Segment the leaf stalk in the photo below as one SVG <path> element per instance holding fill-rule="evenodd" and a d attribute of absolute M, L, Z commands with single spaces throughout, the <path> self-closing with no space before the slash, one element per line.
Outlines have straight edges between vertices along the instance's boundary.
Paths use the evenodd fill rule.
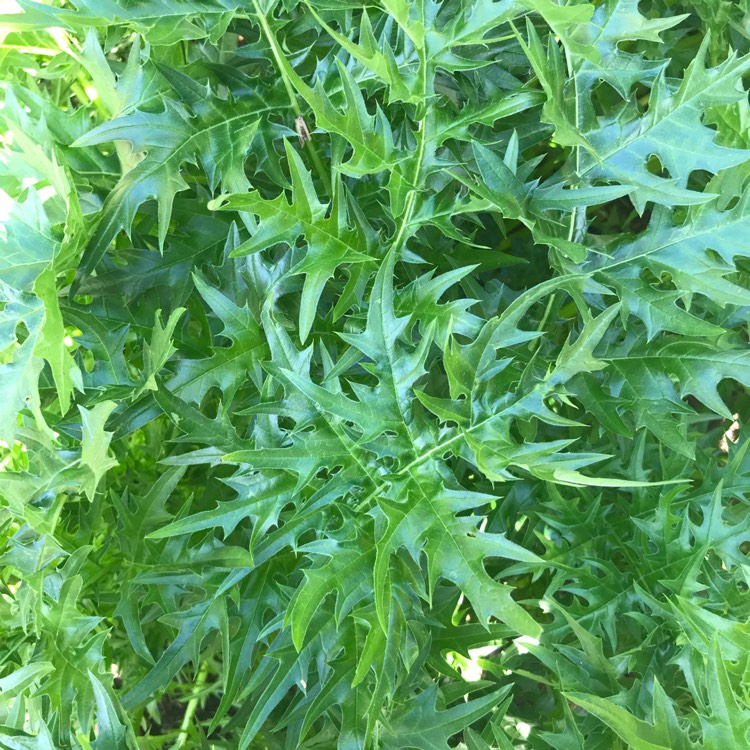
<path fill-rule="evenodd" d="M 283 83 L 289 98 L 291 107 L 295 117 L 301 117 L 303 114 L 297 98 L 297 93 L 286 73 L 284 62 L 285 56 L 271 27 L 257 0 L 251 0 L 263 33 L 269 45 Z M 304 146 L 320 179 L 329 198 L 332 196 L 331 179 L 313 141 L 309 138 Z"/>

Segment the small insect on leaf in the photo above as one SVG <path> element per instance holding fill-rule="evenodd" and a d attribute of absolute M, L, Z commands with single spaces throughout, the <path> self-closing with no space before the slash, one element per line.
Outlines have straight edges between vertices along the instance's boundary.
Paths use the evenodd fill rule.
<path fill-rule="evenodd" d="M 300 147 L 304 147 L 307 142 L 311 140 L 311 135 L 306 123 L 305 118 L 301 115 L 295 118 L 295 127 L 300 143 Z"/>

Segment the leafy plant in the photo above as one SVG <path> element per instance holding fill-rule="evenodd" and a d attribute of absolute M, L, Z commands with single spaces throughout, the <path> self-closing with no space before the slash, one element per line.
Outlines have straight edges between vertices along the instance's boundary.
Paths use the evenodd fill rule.
<path fill-rule="evenodd" d="M 347 0 L 8 0 L 1 2 L 0 313 L 0 633 L 0 747 L 15 750 L 162 748 L 382 748 L 724 750 L 748 747 L 750 461 L 744 425 L 749 403 L 750 215 L 749 7 L 746 0 L 455 0 L 361 4 Z"/>

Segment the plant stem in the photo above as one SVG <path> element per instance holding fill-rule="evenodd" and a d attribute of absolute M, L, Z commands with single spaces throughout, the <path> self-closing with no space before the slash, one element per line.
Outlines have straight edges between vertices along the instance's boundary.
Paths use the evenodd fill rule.
<path fill-rule="evenodd" d="M 288 95 L 295 117 L 302 117 L 302 112 L 297 98 L 297 94 L 286 72 L 283 62 L 284 54 L 264 14 L 256 0 L 252 0 L 254 8 L 264 35 L 270 47 L 278 70 Z M 331 197 L 331 179 L 312 140 L 307 140 L 305 147 L 329 197 Z"/>
<path fill-rule="evenodd" d="M 401 248 L 408 225 L 411 220 L 416 200 L 418 190 L 416 186 L 421 169 L 425 150 L 424 119 L 419 121 L 417 136 L 418 141 L 415 162 L 414 176 L 412 182 L 415 186 L 409 190 L 405 202 L 404 211 L 398 226 L 398 229 L 391 244 L 399 253 Z"/>
<path fill-rule="evenodd" d="M 580 96 L 574 67 L 568 50 L 565 49 L 566 64 L 568 69 L 568 73 L 573 81 L 574 91 L 575 117 L 575 124 L 576 130 L 580 133 L 581 126 L 580 115 Z M 580 215 L 577 207 L 573 207 L 570 219 L 568 238 L 569 241 L 579 241 L 579 225 Z M 576 179 L 580 179 L 581 156 L 580 145 L 576 144 L 574 147 Z M 579 185 L 571 185 L 571 189 L 577 189 Z M 583 224 L 585 227 L 585 207 L 583 217 L 584 217 Z"/>
<path fill-rule="evenodd" d="M 187 704 L 177 739 L 172 750 L 179 750 L 184 747 L 188 737 L 188 731 L 190 727 L 197 709 L 201 691 L 204 684 L 205 684 L 208 672 L 208 661 L 203 661 L 200 666 L 195 682 L 193 691 L 193 695 Z"/>
<path fill-rule="evenodd" d="M 404 209 L 398 228 L 390 245 L 391 249 L 395 248 L 400 254 L 405 238 L 406 230 L 412 217 L 418 191 L 418 184 L 424 159 L 426 143 L 426 106 L 425 102 L 427 95 L 427 58 L 424 50 L 419 50 L 420 68 L 420 91 L 423 101 L 418 105 L 417 113 L 420 117 L 417 126 L 417 144 L 412 181 L 413 186 L 408 192 L 405 200 Z"/>
<path fill-rule="evenodd" d="M 556 293 L 552 293 L 549 298 L 542 318 L 537 327 L 537 332 L 541 332 L 543 331 L 549 317 L 551 310 L 556 298 Z M 529 351 L 534 351 L 539 344 L 540 339 L 538 337 L 530 342 L 528 347 Z"/>

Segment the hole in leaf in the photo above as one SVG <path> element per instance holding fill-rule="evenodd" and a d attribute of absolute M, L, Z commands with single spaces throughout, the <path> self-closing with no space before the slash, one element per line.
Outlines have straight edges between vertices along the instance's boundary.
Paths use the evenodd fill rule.
<path fill-rule="evenodd" d="M 19 321 L 16 325 L 15 334 L 17 340 L 19 344 L 23 344 L 23 342 L 27 339 L 29 335 L 29 331 L 26 325 L 23 321 Z"/>
<path fill-rule="evenodd" d="M 646 164 L 646 168 L 649 173 L 660 178 L 669 179 L 671 176 L 668 170 L 665 168 L 657 154 L 651 154 L 647 159 Z"/>
<path fill-rule="evenodd" d="M 661 289 L 666 290 L 673 290 L 676 288 L 672 278 L 672 276 L 669 272 L 663 271 L 661 274 L 656 286 Z"/>
<path fill-rule="evenodd" d="M 217 417 L 222 395 L 222 392 L 218 386 L 213 386 L 205 394 L 202 404 L 202 409 L 205 415 L 210 419 L 214 419 Z"/>
<path fill-rule="evenodd" d="M 592 95 L 592 100 L 597 117 L 603 117 L 613 110 L 611 109 L 620 104 L 623 100 L 621 94 L 607 82 L 602 80 L 593 88 Z"/>
<path fill-rule="evenodd" d="M 648 109 L 650 101 L 651 89 L 642 83 L 637 83 L 631 90 L 631 94 L 640 113 L 645 113 Z"/>
<path fill-rule="evenodd" d="M 652 208 L 648 207 L 642 214 L 638 214 L 634 209 L 632 213 L 631 217 L 626 227 L 628 231 L 633 233 L 638 234 L 646 230 L 650 221 L 652 213 Z"/>
<path fill-rule="evenodd" d="M 723 266 L 727 266 L 722 256 L 714 248 L 709 248 L 706 250 L 706 254 L 710 260 L 714 263 Z"/>
<path fill-rule="evenodd" d="M 730 210 L 736 207 L 740 199 L 740 196 L 733 196 L 727 203 L 725 207 L 725 210 Z"/>
<path fill-rule="evenodd" d="M 687 189 L 699 192 L 704 192 L 709 181 L 712 177 L 712 175 L 709 171 L 703 170 L 693 170 L 688 178 Z"/>

